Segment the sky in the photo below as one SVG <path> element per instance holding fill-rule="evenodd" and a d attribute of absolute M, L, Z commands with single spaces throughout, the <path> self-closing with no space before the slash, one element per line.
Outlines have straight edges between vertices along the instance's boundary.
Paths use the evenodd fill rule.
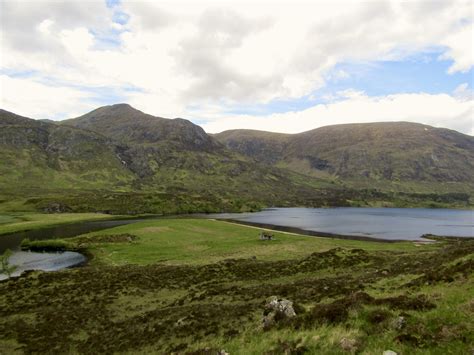
<path fill-rule="evenodd" d="M 31 118 L 59 120 L 80 116 L 100 106 L 125 103 L 152 115 L 170 118 L 182 117 L 200 125 L 210 134 L 232 129 L 253 129 L 289 133 L 296 133 L 332 124 L 390 121 L 409 121 L 454 129 L 469 135 L 474 135 L 474 47 L 474 5 L 472 0 L 414 1 L 367 0 L 363 1 L 267 1 L 263 0 L 219 1 L 128 1 L 124 0 L 84 1 L 0 0 L 0 108 Z"/>

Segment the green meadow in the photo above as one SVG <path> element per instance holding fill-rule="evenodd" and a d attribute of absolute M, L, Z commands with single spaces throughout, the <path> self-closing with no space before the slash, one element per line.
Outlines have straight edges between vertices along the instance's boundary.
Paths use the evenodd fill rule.
<path fill-rule="evenodd" d="M 34 272 L 0 283 L 0 353 L 141 353 L 210 354 L 330 354 L 382 354 L 386 349 L 402 354 L 465 354 L 474 350 L 474 244 L 473 240 L 443 239 L 427 244 L 408 242 L 387 243 L 324 238 L 274 232 L 274 241 L 259 240 L 260 229 L 221 221 L 186 218 L 171 218 L 145 221 L 61 240 L 25 242 L 24 247 L 33 250 L 77 250 L 89 256 L 86 266 L 55 272 Z M 296 317 L 278 319 L 268 328 L 261 322 L 267 313 L 266 300 L 272 296 L 292 301 Z M 65 215 L 27 215 L 36 227 L 73 221 Z M 0 232 L 19 230 L 17 215 L 0 219 Z M 89 220 L 91 216 L 83 213 L 75 218 Z"/>
<path fill-rule="evenodd" d="M 87 250 L 94 255 L 93 262 L 111 265 L 121 265 L 132 264 L 143 265 L 157 263 L 172 265 L 189 264 L 208 264 L 227 259 L 242 259 L 254 257 L 263 260 L 270 260 L 293 259 L 303 257 L 313 252 L 322 252 L 336 247 L 353 248 L 361 248 L 367 250 L 414 250 L 418 248 L 413 242 L 389 243 L 367 242 L 326 238 L 320 238 L 280 232 L 273 232 L 274 240 L 264 243 L 258 237 L 261 229 L 221 221 L 202 219 L 177 218 L 173 219 L 152 220 L 118 227 L 104 231 L 90 233 L 86 238 L 89 246 Z M 132 243 L 105 243 L 93 244 L 94 236 L 109 234 L 117 235 L 128 233 L 137 237 L 137 241 Z M 77 248 L 84 242 L 85 236 L 62 241 L 72 248 Z"/>

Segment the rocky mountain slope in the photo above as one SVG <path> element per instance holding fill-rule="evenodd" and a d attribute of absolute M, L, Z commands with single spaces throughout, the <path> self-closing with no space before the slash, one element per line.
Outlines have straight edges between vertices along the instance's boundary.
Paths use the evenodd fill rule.
<path fill-rule="evenodd" d="M 82 117 L 54 124 L 22 117 L 6 111 L 0 111 L 0 206 L 4 195 L 6 201 L 21 195 L 26 202 L 59 201 L 74 210 L 127 211 L 140 212 L 182 211 L 190 212 L 203 211 L 253 209 L 262 204 L 295 203 L 304 196 L 312 195 L 328 200 L 314 187 L 327 186 L 327 182 L 315 179 L 307 181 L 297 174 L 274 167 L 261 165 L 248 158 L 229 150 L 199 127 L 186 120 L 179 119 L 171 120 L 147 115 L 127 105 L 116 105 L 100 108 Z"/>
<path fill-rule="evenodd" d="M 340 206 L 363 205 L 423 206 L 467 206 L 473 191 L 473 138 L 453 131 L 414 124 L 400 123 L 330 126 L 296 135 L 240 130 L 209 135 L 200 127 L 184 119 L 167 119 L 148 115 L 124 103 L 100 108 L 80 117 L 60 122 L 40 121 L 19 116 L 5 110 L 0 110 L 0 210 L 28 209 L 86 211 L 106 211 L 114 213 L 160 213 L 251 210 L 265 206 Z M 394 183 L 400 184 L 393 190 Z"/>
<path fill-rule="evenodd" d="M 232 150 L 255 159 L 256 160 L 268 164 L 274 164 L 282 160 L 282 159 L 286 154 L 286 150 L 291 140 L 292 135 L 253 130 L 230 130 L 214 135 L 215 138 Z"/>
<path fill-rule="evenodd" d="M 210 152 L 217 150 L 222 147 L 216 140 L 211 137 L 200 127 L 184 119 L 167 119 L 146 114 L 134 108 L 127 104 L 118 104 L 114 105 L 101 107 L 82 116 L 72 119 L 61 121 L 61 124 L 89 130 L 96 132 L 120 142 L 130 144 L 152 144 L 159 145 L 165 148 Z"/>
<path fill-rule="evenodd" d="M 4 110 L 0 110 L 0 183 L 8 189 L 24 187 L 54 188 L 58 189 L 73 186 L 79 188 L 102 188 L 112 185 L 119 186 L 130 182 L 133 178 L 131 172 L 124 168 L 124 164 L 117 154 L 120 147 L 116 145 L 109 139 L 99 134 L 85 131 L 71 127 L 58 125 L 22 117 Z"/>
<path fill-rule="evenodd" d="M 268 166 L 261 166 L 252 160 L 230 150 L 207 133 L 200 127 L 184 119 L 169 119 L 148 115 L 126 104 L 119 104 L 100 108 L 80 117 L 60 122 L 63 127 L 70 126 L 100 134 L 116 142 L 119 157 L 131 171 L 138 176 L 140 183 L 165 190 L 171 187 L 178 189 L 186 188 L 192 190 L 212 190 L 225 186 L 229 190 L 235 188 L 240 191 L 252 189 L 251 185 L 258 186 L 268 180 L 277 186 L 280 182 L 286 186 L 289 182 L 285 173 L 279 169 Z M 245 180 L 245 184 L 240 186 L 241 180 Z"/>
<path fill-rule="evenodd" d="M 264 132 L 242 130 L 223 132 L 214 137 L 231 149 L 266 164 L 273 164 L 313 176 L 333 176 L 349 180 L 378 180 L 416 182 L 441 182 L 472 183 L 474 179 L 474 138 L 452 130 L 405 122 L 390 122 L 386 123 L 352 124 L 328 126 L 299 134 L 289 135 L 275 134 Z"/>

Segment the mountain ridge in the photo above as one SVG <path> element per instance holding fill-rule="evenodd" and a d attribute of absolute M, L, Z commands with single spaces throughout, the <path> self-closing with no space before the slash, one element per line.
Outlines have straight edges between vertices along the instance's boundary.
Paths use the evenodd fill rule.
<path fill-rule="evenodd" d="M 174 140 L 173 134 L 162 136 L 152 121 L 155 130 L 146 142 L 136 141 L 137 136 L 127 137 L 129 120 L 137 124 L 135 131 L 145 135 L 148 131 L 151 118 L 142 119 L 145 114 L 139 113 L 137 122 L 126 115 L 122 119 L 126 122 L 119 132 L 112 130 L 101 131 L 95 126 L 50 123 L 19 116 L 7 111 L 0 111 L 0 154 L 3 158 L 0 162 L 0 210 L 3 202 L 21 198 L 23 205 L 32 205 L 39 209 L 54 210 L 50 205 L 69 206 L 66 210 L 83 211 L 111 211 L 115 213 L 150 213 L 195 212 L 229 210 L 246 210 L 259 208 L 262 204 L 275 204 L 284 201 L 296 201 L 313 190 L 320 182 L 315 180 L 308 184 L 298 176 L 275 167 L 259 166 L 250 159 L 230 151 L 205 133 L 202 129 L 184 120 L 169 120 L 175 133 L 181 136 L 179 141 Z M 111 123 L 116 123 L 117 115 L 107 109 L 99 111 L 99 123 L 112 119 Z M 198 136 L 204 134 L 203 140 L 211 143 L 207 146 L 202 146 L 201 142 L 196 142 L 196 131 Z M 86 120 L 90 122 L 91 115 L 86 115 Z M 328 199 L 322 195 L 317 198 Z"/>
<path fill-rule="evenodd" d="M 169 119 L 150 115 L 134 108 L 128 104 L 118 104 L 101 107 L 83 115 L 75 118 L 60 121 L 59 124 L 64 125 L 68 125 L 97 132 L 114 139 L 126 143 L 159 143 L 164 140 L 169 144 L 174 144 L 176 148 L 186 148 L 196 149 L 204 151 L 211 151 L 220 147 L 220 144 L 211 137 L 199 126 L 194 124 L 188 120 L 180 118 Z"/>
<path fill-rule="evenodd" d="M 387 127 L 387 123 L 332 126 L 292 135 L 250 130 L 237 130 L 211 135 L 188 120 L 157 117 L 139 111 L 129 105 L 119 104 L 99 108 L 79 117 L 58 122 L 31 119 L 0 109 L 0 209 L 13 205 L 20 209 L 56 211 L 58 206 L 68 206 L 63 210 L 80 211 L 104 211 L 112 213 L 180 213 L 254 210 L 266 206 L 371 206 L 379 204 L 392 206 L 468 206 L 474 190 L 471 168 L 473 164 L 473 138 L 453 131 L 403 123 L 404 131 L 415 129 L 412 133 L 397 134 L 396 123 L 388 124 L 392 129 L 380 131 L 380 127 Z"/>
<path fill-rule="evenodd" d="M 307 173 L 325 173 L 345 178 L 372 178 L 392 180 L 461 181 L 474 181 L 474 138 L 456 131 L 442 128 L 437 128 L 417 123 L 405 122 L 375 122 L 337 125 L 320 127 L 313 130 L 291 135 L 277 134 L 261 131 L 235 130 L 219 133 L 214 136 L 229 148 L 263 163 L 270 163 L 296 170 L 306 169 Z M 265 159 L 265 151 L 271 151 L 270 159 Z"/>

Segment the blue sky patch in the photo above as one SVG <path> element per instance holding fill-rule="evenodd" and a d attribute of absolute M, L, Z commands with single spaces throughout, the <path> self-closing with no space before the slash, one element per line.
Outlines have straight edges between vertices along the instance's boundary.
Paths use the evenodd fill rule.
<path fill-rule="evenodd" d="M 229 108 L 225 113 L 235 115 L 268 115 L 274 113 L 282 113 L 294 111 L 301 111 L 316 105 L 328 103 L 340 99 L 338 92 L 349 90 L 362 91 L 369 96 L 382 96 L 406 93 L 420 93 L 435 94 L 446 93 L 451 94 L 460 84 L 469 83 L 472 89 L 474 70 L 472 69 L 465 73 L 457 72 L 449 75 L 448 70 L 453 63 L 449 60 L 438 60 L 442 52 L 435 51 L 428 53 L 423 53 L 401 60 L 352 63 L 340 63 L 325 75 L 326 84 L 321 88 L 304 97 L 288 100 L 274 100 L 267 104 L 242 106 L 238 105 Z"/>
<path fill-rule="evenodd" d="M 400 61 L 387 61 L 364 63 L 343 63 L 336 65 L 334 69 L 328 74 L 327 89 L 334 91 L 339 91 L 349 89 L 353 89 L 363 91 L 370 96 L 375 96 L 388 95 L 398 93 L 417 93 L 422 92 L 431 94 L 450 93 L 460 84 L 472 81 L 473 69 L 466 73 L 457 72 L 453 74 L 448 74 L 448 70 L 453 63 L 452 61 L 438 59 L 443 52 L 432 52 L 434 53 L 422 54 Z M 341 71 L 349 75 L 344 78 L 338 78 L 337 75 Z M 331 77 L 331 73 L 336 73 L 335 77 Z"/>
<path fill-rule="evenodd" d="M 106 2 L 107 7 L 112 8 L 116 6 L 120 5 L 121 0 L 105 0 Z"/>

